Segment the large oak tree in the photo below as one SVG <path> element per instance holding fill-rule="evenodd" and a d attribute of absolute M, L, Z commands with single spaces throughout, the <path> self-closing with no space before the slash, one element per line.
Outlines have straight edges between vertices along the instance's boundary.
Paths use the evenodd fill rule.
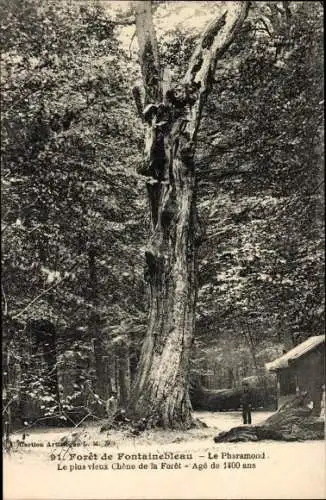
<path fill-rule="evenodd" d="M 193 340 L 196 297 L 196 243 L 200 230 L 196 215 L 196 171 L 194 159 L 198 131 L 204 106 L 213 81 L 217 60 L 222 57 L 243 24 L 249 10 L 249 2 L 230 2 L 222 6 L 220 15 L 209 24 L 202 34 L 190 60 L 187 71 L 178 85 L 167 85 L 166 71 L 161 68 L 150 2 L 138 0 L 135 4 L 136 26 L 144 91 L 144 102 L 140 104 L 138 88 L 133 89 L 144 124 L 145 134 L 144 160 L 140 173 L 145 176 L 151 213 L 151 234 L 145 254 L 147 270 L 146 274 L 150 289 L 150 305 L 148 329 L 144 340 L 139 367 L 129 408 L 129 414 L 135 419 L 144 418 L 148 424 L 172 428 L 181 427 L 186 428 L 192 425 L 191 408 L 188 391 L 189 379 L 189 358 Z"/>

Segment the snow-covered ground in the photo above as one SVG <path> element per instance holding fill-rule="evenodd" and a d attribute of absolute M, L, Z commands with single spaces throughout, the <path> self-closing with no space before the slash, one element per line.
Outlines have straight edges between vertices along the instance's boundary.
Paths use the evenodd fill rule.
<path fill-rule="evenodd" d="M 232 412 L 195 412 L 195 416 L 201 420 L 205 423 L 210 427 L 215 428 L 219 431 L 225 431 L 231 428 L 242 424 L 242 419 L 240 411 L 234 411 Z M 252 412 L 252 424 L 255 425 L 260 423 L 269 417 L 274 412 L 258 411 L 256 412 Z"/>
<path fill-rule="evenodd" d="M 325 444 L 322 440 L 291 443 L 269 441 L 254 443 L 236 443 L 214 444 L 213 437 L 219 432 L 240 424 L 242 415 L 238 412 L 218 413 L 203 412 L 195 414 L 210 427 L 186 431 L 162 431 L 146 432 L 136 438 L 123 432 L 99 433 L 99 427 L 89 426 L 84 428 L 81 438 L 84 442 L 81 446 L 69 449 L 52 445 L 70 433 L 68 429 L 37 429 L 27 436 L 25 442 L 33 446 L 17 446 L 22 436 L 18 434 L 14 437 L 14 451 L 4 457 L 4 487 L 5 499 L 66 499 L 70 498 L 101 499 L 135 498 L 152 499 L 223 499 L 291 499 L 326 498 L 325 471 Z M 258 412 L 253 415 L 253 424 L 263 421 L 270 413 Z M 52 461 L 51 454 L 57 455 Z"/>

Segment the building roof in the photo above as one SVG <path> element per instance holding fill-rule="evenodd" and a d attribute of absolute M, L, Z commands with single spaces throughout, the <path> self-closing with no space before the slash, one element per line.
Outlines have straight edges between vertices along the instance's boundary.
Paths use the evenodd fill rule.
<path fill-rule="evenodd" d="M 319 335 L 310 337 L 305 341 L 301 343 L 280 357 L 276 359 L 271 362 L 265 364 L 265 368 L 269 371 L 275 371 L 289 367 L 289 363 L 305 355 L 323 343 L 325 343 L 325 335 Z"/>

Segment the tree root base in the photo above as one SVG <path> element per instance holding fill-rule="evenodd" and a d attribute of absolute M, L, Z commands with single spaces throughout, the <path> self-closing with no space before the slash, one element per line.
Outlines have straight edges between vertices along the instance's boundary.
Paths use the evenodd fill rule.
<path fill-rule="evenodd" d="M 99 432 L 107 432 L 111 430 L 121 430 L 128 431 L 133 435 L 138 435 L 147 430 L 160 429 L 188 430 L 192 428 L 203 428 L 208 426 L 203 422 L 190 416 L 185 422 L 177 421 L 170 423 L 170 425 L 164 425 L 159 418 L 152 415 L 147 418 L 132 418 L 123 411 L 119 411 L 115 416 L 103 424 Z"/>

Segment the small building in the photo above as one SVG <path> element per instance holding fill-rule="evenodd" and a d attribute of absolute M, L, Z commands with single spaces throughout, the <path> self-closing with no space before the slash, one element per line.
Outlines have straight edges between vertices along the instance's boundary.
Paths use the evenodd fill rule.
<path fill-rule="evenodd" d="M 325 335 L 318 335 L 309 338 L 303 342 L 273 361 L 265 364 L 266 369 L 270 372 L 275 372 L 277 377 L 278 399 L 278 408 L 290 399 L 297 394 L 307 392 L 308 400 L 313 406 L 313 413 L 320 416 L 321 411 L 322 401 L 324 397 L 323 391 L 325 390 Z"/>

